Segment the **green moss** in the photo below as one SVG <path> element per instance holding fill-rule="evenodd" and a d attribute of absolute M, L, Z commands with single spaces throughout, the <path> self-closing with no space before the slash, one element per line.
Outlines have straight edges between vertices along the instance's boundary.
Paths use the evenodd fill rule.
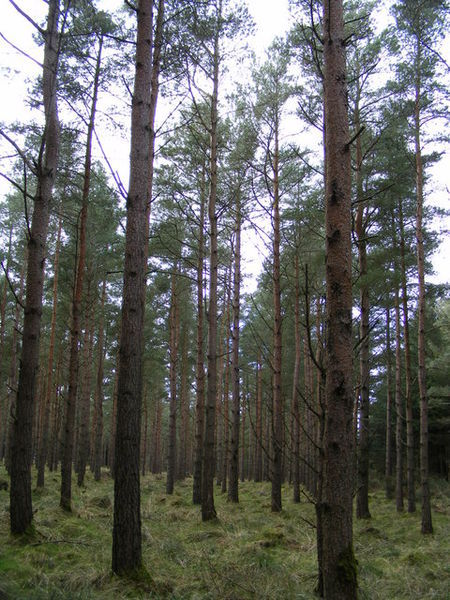
<path fill-rule="evenodd" d="M 112 498 L 113 482 L 107 475 L 97 482 L 87 473 L 85 489 L 73 488 L 73 513 L 66 513 L 59 508 L 59 476 L 47 474 L 45 490 L 33 496 L 36 538 L 22 542 L 9 535 L 8 494 L 0 494 L 0 589 L 11 598 L 67 600 L 123 600 L 127 599 L 214 600 L 270 600 L 295 598 L 313 600 L 317 576 L 315 529 L 307 524 L 315 520 L 314 506 L 306 501 L 294 506 L 288 486 L 283 489 L 283 515 L 270 512 L 270 483 L 240 483 L 240 505 L 229 504 L 226 494 L 215 488 L 215 504 L 220 520 L 208 523 L 201 522 L 200 507 L 192 505 L 192 479 L 177 483 L 173 497 L 165 496 L 165 478 L 148 475 L 142 479 L 143 546 L 143 570 L 130 577 L 119 577 L 111 575 L 111 546 L 112 510 L 106 499 Z M 383 490 L 373 492 L 371 499 L 372 523 L 354 521 L 354 548 L 359 565 L 358 581 L 362 597 L 374 600 L 409 600 L 413 597 L 428 600 L 448 597 L 450 523 L 447 516 L 450 485 L 439 489 L 439 510 L 432 515 L 436 535 L 423 537 L 420 533 L 420 514 L 398 516 L 393 503 L 385 499 Z M 342 562 L 343 578 L 354 577 L 352 554 Z M 4 470 L 0 465 L 0 478 Z"/>
<path fill-rule="evenodd" d="M 352 544 L 351 546 L 350 544 L 340 555 L 338 559 L 338 577 L 345 583 L 354 586 L 356 589 L 357 583 L 358 561 L 356 560 Z"/>

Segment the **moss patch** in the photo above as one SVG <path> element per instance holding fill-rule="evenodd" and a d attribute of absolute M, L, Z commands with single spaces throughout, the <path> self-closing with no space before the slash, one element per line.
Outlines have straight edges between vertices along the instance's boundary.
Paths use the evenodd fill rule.
<path fill-rule="evenodd" d="M 270 512 L 270 483 L 240 483 L 240 505 L 231 504 L 215 487 L 215 502 L 218 518 L 216 522 L 202 523 L 199 506 L 192 506 L 192 479 L 177 483 L 173 496 L 165 496 L 165 477 L 146 476 L 142 480 L 142 505 L 143 570 L 130 577 L 118 577 L 111 574 L 111 547 L 113 482 L 106 472 L 97 483 L 88 472 L 85 489 L 73 486 L 72 513 L 63 512 L 59 506 L 59 475 L 46 473 L 46 487 L 33 493 L 35 537 L 18 539 L 9 534 L 8 492 L 0 491 L 0 591 L 11 600 L 93 600 L 166 598 L 172 600 L 265 600 L 316 599 L 317 571 L 315 529 L 308 524 L 315 521 L 315 508 L 309 501 L 294 505 L 290 486 L 283 486 L 283 511 L 279 515 Z M 353 577 L 356 557 L 361 598 L 376 600 L 409 600 L 416 598 L 427 600 L 449 597 L 450 568 L 448 564 L 450 533 L 448 483 L 431 492 L 439 509 L 433 512 L 434 536 L 421 536 L 420 531 L 420 513 L 397 515 L 394 503 L 385 499 L 383 490 L 371 491 L 371 522 L 354 520 L 354 551 L 341 558 L 343 578 Z M 0 466 L 0 479 L 8 476 Z"/>

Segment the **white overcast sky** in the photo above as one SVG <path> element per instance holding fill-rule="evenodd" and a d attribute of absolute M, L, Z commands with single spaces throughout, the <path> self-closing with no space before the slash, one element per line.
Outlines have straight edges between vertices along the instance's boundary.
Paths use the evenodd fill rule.
<path fill-rule="evenodd" d="M 0 122 L 7 123 L 17 120 L 25 120 L 28 110 L 26 106 L 27 91 L 26 78 L 33 78 L 41 73 L 41 68 L 30 59 L 23 56 L 0 37 Z M 264 51 L 276 35 L 283 35 L 290 25 L 289 20 L 288 0 L 246 0 L 256 24 L 256 36 L 249 43 L 260 57 L 264 58 Z M 28 54 L 38 62 L 42 61 L 42 49 L 37 47 L 32 40 L 33 28 L 12 6 L 8 0 L 0 0 L 0 34 L 13 44 Z M 446 155 L 434 170 L 433 175 L 434 184 L 432 203 L 450 209 L 449 196 L 450 154 L 447 149 Z M 441 235 L 442 243 L 440 249 L 432 259 L 437 275 L 435 281 L 450 281 L 450 236 L 444 230 Z M 46 16 L 47 6 L 43 0 L 16 0 L 17 4 L 38 21 L 42 21 Z M 122 0 L 103 0 L 103 10 L 113 10 L 122 4 Z M 124 165 L 121 173 L 125 173 L 129 153 L 125 149 L 126 155 L 120 162 Z M 3 168 L 3 158 L 5 154 L 5 147 L 0 145 L 0 168 Z M 4 194 L 6 189 L 4 182 L 0 180 L 0 194 Z M 445 224 L 441 223 L 441 228 L 445 228 Z M 124 145 L 123 141 L 117 148 Z M 447 219 L 447 229 L 450 224 Z M 448 55 L 450 43 L 447 47 Z"/>

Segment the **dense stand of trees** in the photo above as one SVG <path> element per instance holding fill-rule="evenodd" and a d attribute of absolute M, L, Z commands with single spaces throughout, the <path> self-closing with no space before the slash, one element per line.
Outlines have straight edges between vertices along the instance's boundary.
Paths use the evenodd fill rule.
<path fill-rule="evenodd" d="M 117 14 L 106 14 L 94 0 L 70 3 L 51 0 L 43 27 L 13 3 L 43 39 L 43 73 L 33 92 L 34 121 L 1 126 L 2 141 L 8 148 L 9 164 L 2 162 L 2 175 L 11 185 L 1 201 L 0 381 L 0 452 L 11 477 L 11 533 L 20 534 L 32 530 L 31 472 L 37 466 L 37 486 L 45 487 L 45 471 L 61 468 L 61 507 L 70 511 L 73 470 L 81 487 L 88 466 L 98 481 L 104 468 L 115 480 L 112 568 L 118 575 L 141 572 L 140 474 L 167 472 L 166 492 L 171 495 L 178 481 L 192 475 L 193 502 L 200 505 L 203 521 L 217 518 L 213 496 L 226 492 L 230 501 L 239 503 L 239 480 L 272 481 L 271 510 L 282 511 L 282 485 L 292 485 L 294 502 L 313 501 L 317 519 L 318 593 L 325 598 L 354 598 L 357 594 L 357 571 L 352 542 L 353 497 L 358 518 L 370 519 L 369 490 L 372 476 L 385 479 L 386 494 L 402 512 L 406 488 L 408 512 L 416 511 L 416 482 L 420 480 L 423 534 L 433 532 L 428 474 L 448 477 L 448 383 L 445 378 L 449 341 L 449 289 L 428 283 L 429 257 L 439 241 L 431 226 L 437 211 L 425 201 L 432 190 L 429 173 L 446 141 L 439 132 L 448 107 L 441 73 L 449 70 L 439 50 L 449 9 L 445 1 L 398 0 L 390 6 L 394 26 L 376 33 L 370 25 L 371 2 L 324 2 L 292 0 L 293 27 L 286 39 L 276 39 L 260 63 L 245 54 L 244 40 L 253 30 L 246 4 L 218 1 L 140 0 Z M 126 123 L 130 116 L 130 181 L 126 191 L 102 141 L 102 127 Z M 246 293 L 245 274 L 249 257 L 260 265 L 256 289 Z M 243 67 L 247 81 L 234 82 Z"/>

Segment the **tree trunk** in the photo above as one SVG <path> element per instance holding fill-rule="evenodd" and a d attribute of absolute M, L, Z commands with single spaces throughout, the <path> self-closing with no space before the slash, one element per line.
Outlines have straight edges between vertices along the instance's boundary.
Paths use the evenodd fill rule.
<path fill-rule="evenodd" d="M 125 259 L 123 289 L 121 334 L 120 341 L 114 476 L 114 515 L 112 557 L 112 571 L 120 575 L 130 574 L 142 568 L 140 500 L 140 471 L 139 467 L 142 393 L 142 356 L 147 258 L 147 218 L 149 201 L 150 147 L 149 124 L 152 56 L 153 1 L 149 0 L 139 0 L 137 16 L 136 67 L 132 104 L 131 127 L 130 176 L 127 200 L 127 218 L 125 242 Z"/>
<path fill-rule="evenodd" d="M 185 323 L 182 334 L 182 351 L 180 394 L 180 433 L 179 442 L 178 465 L 178 479 L 182 480 L 185 479 L 187 472 L 187 448 L 189 436 L 189 383 L 188 379 L 189 375 L 189 360 L 188 356 L 189 336 L 189 326 Z"/>
<path fill-rule="evenodd" d="M 224 287 L 224 298 L 222 312 L 222 317 L 220 320 L 220 326 L 218 344 L 218 357 L 217 380 L 216 414 L 215 451 L 216 466 L 215 470 L 216 476 L 216 485 L 221 487 L 222 479 L 223 453 L 223 423 L 224 419 L 223 414 L 223 377 L 225 368 L 224 365 L 226 359 L 228 363 L 228 354 L 224 352 L 224 336 L 225 330 L 228 338 L 229 322 L 226 317 L 227 313 L 227 305 L 229 301 L 229 296 L 225 291 L 229 286 L 231 268 L 225 276 Z"/>
<path fill-rule="evenodd" d="M 4 349 L 5 343 L 6 313 L 8 280 L 11 257 L 13 227 L 13 223 L 10 226 L 7 259 L 5 268 L 2 261 L 2 265 L 5 270 L 5 275 L 2 288 L 0 307 L 0 369 L 4 368 Z M 7 396 L 3 399 L 3 383 L 0 387 L 0 461 L 4 459 L 6 448 L 6 443 L 8 428 L 9 418 Z M 0 375 L 6 380 L 6 372 L 0 371 Z"/>
<path fill-rule="evenodd" d="M 401 378 L 401 347 L 400 324 L 399 291 L 397 283 L 394 298 L 396 339 L 395 362 L 395 396 L 396 418 L 396 487 L 395 491 L 396 501 L 396 508 L 398 512 L 402 512 L 404 507 L 403 494 L 403 416 L 402 401 Z"/>
<path fill-rule="evenodd" d="M 258 351 L 256 379 L 256 412 L 255 416 L 256 426 L 256 437 L 255 444 L 256 442 L 255 457 L 255 482 L 259 482 L 262 481 L 263 473 L 263 462 L 262 458 L 263 448 L 263 441 L 262 437 L 263 425 L 262 386 L 262 369 L 260 352 Z"/>
<path fill-rule="evenodd" d="M 153 429 L 153 435 L 152 437 L 153 441 L 151 461 L 151 472 L 157 474 L 161 473 L 162 469 L 161 465 L 162 461 L 161 432 L 162 426 L 162 403 L 160 398 L 158 397 L 156 401 Z"/>
<path fill-rule="evenodd" d="M 359 134 L 356 140 L 356 192 L 358 204 L 355 225 L 357 240 L 359 267 L 360 291 L 360 366 L 360 411 L 357 468 L 357 490 L 356 513 L 357 518 L 370 518 L 369 501 L 369 416 L 370 403 L 369 390 L 370 377 L 369 354 L 370 350 L 369 339 L 370 325 L 369 321 L 370 311 L 369 289 L 367 279 L 368 274 L 367 257 L 366 227 L 364 211 L 364 199 L 362 177 L 362 149 L 361 138 Z M 356 110 L 355 127 L 356 131 L 360 130 L 359 110 Z"/>
<path fill-rule="evenodd" d="M 57 169 L 59 144 L 59 125 L 57 109 L 56 82 L 59 54 L 59 36 L 58 32 L 59 0 L 49 0 L 48 7 L 47 29 L 45 33 L 44 64 L 42 85 L 45 116 L 45 125 L 40 154 L 40 161 L 37 167 L 37 183 L 31 227 L 28 231 L 28 262 L 26 282 L 26 295 L 20 367 L 11 452 L 10 520 L 11 532 L 17 534 L 23 533 L 31 526 L 32 520 L 31 477 L 32 427 L 36 387 L 36 379 L 39 368 L 39 348 L 45 256 L 50 204 Z"/>
<path fill-rule="evenodd" d="M 232 355 L 232 362 L 231 367 L 232 377 L 231 381 L 232 385 L 232 421 L 231 426 L 229 478 L 228 499 L 232 502 L 239 502 L 238 490 L 239 468 L 238 456 L 239 448 L 240 408 L 240 380 L 239 357 L 240 295 L 241 267 L 241 208 L 240 189 L 236 194 L 234 265 L 233 296 Z"/>
<path fill-rule="evenodd" d="M 167 466 L 166 494 L 172 494 L 173 492 L 176 471 L 176 434 L 177 392 L 177 373 L 178 357 L 179 335 L 179 310 L 177 282 L 177 274 L 178 266 L 174 264 L 174 269 L 171 279 L 171 301 L 169 317 L 169 346 L 170 366 L 169 370 L 170 396 L 169 419 L 168 451 Z"/>
<path fill-rule="evenodd" d="M 144 477 L 146 473 L 147 463 L 148 429 L 148 389 L 147 384 L 144 384 L 143 398 L 142 407 L 142 423 L 141 446 L 141 454 L 140 458 L 141 472 L 142 476 Z"/>
<path fill-rule="evenodd" d="M 421 150 L 420 127 L 421 86 L 420 71 L 418 68 L 415 85 L 415 148 L 416 170 L 416 195 L 417 199 L 416 228 L 418 277 L 418 375 L 420 402 L 420 466 L 422 497 L 422 517 L 421 530 L 423 534 L 429 534 L 433 532 L 430 500 L 429 479 L 428 448 L 428 403 L 426 379 L 425 328 L 425 310 L 426 306 L 425 289 L 424 251 L 423 228 L 423 166 Z M 418 37 L 416 62 L 420 65 L 422 46 Z"/>
<path fill-rule="evenodd" d="M 84 484 L 84 480 L 90 449 L 89 445 L 90 441 L 89 429 L 90 421 L 91 390 L 92 376 L 92 370 L 94 327 L 94 321 L 92 312 L 92 308 L 88 308 L 86 312 L 85 334 L 83 344 L 83 351 L 82 380 L 79 411 L 80 411 L 80 423 L 78 439 L 77 458 L 77 484 L 80 488 Z M 87 298 L 87 304 L 91 303 L 89 286 L 88 285 Z"/>
<path fill-rule="evenodd" d="M 324 596 L 328 600 L 349 600 L 357 597 L 357 576 L 353 545 L 352 505 L 354 484 L 353 462 L 354 452 L 353 434 L 352 329 L 351 203 L 351 172 L 348 123 L 344 28 L 342 0 L 324 1 L 324 80 L 326 213 L 326 306 L 327 310 L 325 355 L 326 371 L 326 409 L 324 439 L 323 492 L 321 516 L 322 521 L 323 547 L 322 571 Z"/>
<path fill-rule="evenodd" d="M 45 397 L 43 401 L 43 418 L 42 429 L 37 466 L 37 487 L 43 487 L 45 480 L 45 467 L 47 459 L 48 448 L 49 426 L 51 401 L 54 389 L 53 382 L 54 353 L 55 343 L 58 290 L 59 260 L 62 223 L 62 217 L 59 217 L 58 228 L 53 268 L 54 275 L 53 286 L 53 291 L 52 314 L 50 330 L 49 351 L 47 365 L 47 385 Z"/>
<path fill-rule="evenodd" d="M 278 117 L 274 126 L 275 144 L 273 158 L 273 288 L 273 302 L 274 312 L 273 335 L 273 429 L 271 507 L 272 512 L 280 512 L 282 508 L 281 488 L 283 475 L 282 470 L 283 446 L 283 430 L 284 426 L 283 415 L 283 403 L 281 383 L 282 349 L 281 287 L 280 254 L 281 232 L 279 197 L 279 128 Z"/>
<path fill-rule="evenodd" d="M 60 414 L 61 412 L 60 384 L 62 365 L 62 359 L 63 353 L 59 352 L 56 366 L 54 391 L 52 395 L 50 413 L 50 437 L 49 450 L 47 460 L 47 464 L 50 471 L 56 471 L 58 467 L 59 451 Z"/>
<path fill-rule="evenodd" d="M 242 423 L 241 432 L 240 455 L 240 465 L 239 469 L 240 473 L 240 477 L 241 483 L 245 481 L 247 475 L 246 468 L 246 458 L 247 454 L 246 435 L 246 410 L 245 395 L 244 397 L 242 409 Z"/>
<path fill-rule="evenodd" d="M 385 483 L 386 499 L 393 499 L 394 484 L 393 486 L 393 449 L 392 442 L 393 438 L 392 433 L 392 427 L 391 423 L 392 419 L 392 400 L 391 377 L 391 347 L 390 324 L 390 308 L 388 304 L 386 311 L 386 384 L 387 388 L 386 403 L 386 427 L 385 470 Z"/>
<path fill-rule="evenodd" d="M 223 404 L 223 427 L 224 431 L 223 436 L 223 455 L 221 491 L 224 494 L 227 490 L 227 484 L 229 477 L 229 465 L 230 427 L 229 394 L 230 366 L 229 356 L 230 346 L 229 332 L 230 328 L 230 300 L 228 295 L 227 308 L 227 324 L 226 329 L 227 333 L 226 338 L 226 361 L 224 379 Z"/>
<path fill-rule="evenodd" d="M 109 462 L 110 474 L 114 479 L 115 457 L 115 446 L 117 423 L 117 403 L 118 387 L 119 365 L 119 352 L 117 352 L 115 370 L 113 390 L 113 398 L 112 400 L 113 404 L 111 416 L 110 432 L 109 449 Z"/>
<path fill-rule="evenodd" d="M 102 52 L 102 37 L 100 37 L 93 85 L 93 89 L 87 135 L 82 198 L 82 204 L 79 223 L 78 254 L 75 258 L 75 285 L 72 304 L 72 320 L 70 340 L 69 377 L 69 385 L 66 410 L 63 446 L 63 455 L 61 467 L 61 489 L 60 506 L 66 510 L 71 511 L 72 479 L 72 465 L 74 450 L 74 434 L 79 372 L 79 342 L 86 257 L 87 243 L 87 230 L 92 154 L 92 140 L 94 129 Z"/>
<path fill-rule="evenodd" d="M 208 521 L 216 518 L 216 513 L 214 505 L 214 470 L 215 466 L 214 447 L 215 421 L 217 386 L 217 294 L 218 260 L 217 224 L 218 218 L 216 210 L 217 186 L 217 145 L 219 64 L 219 41 L 222 13 L 222 2 L 218 0 L 216 30 L 214 35 L 213 68 L 213 87 L 211 107 L 210 150 L 210 188 L 208 210 L 210 233 L 209 309 L 208 314 L 208 350 L 207 389 L 205 417 L 205 429 L 202 476 L 202 521 Z"/>
<path fill-rule="evenodd" d="M 204 326 L 203 311 L 203 282 L 204 260 L 204 232 L 205 210 L 205 173 L 202 169 L 201 187 L 200 192 L 200 216 L 197 265 L 197 349 L 196 372 L 196 400 L 195 423 L 195 444 L 193 478 L 193 504 L 201 504 L 202 498 L 202 468 L 203 456 L 204 422 L 205 382 L 204 359 L 203 330 Z"/>
<path fill-rule="evenodd" d="M 301 353 L 300 318 L 300 311 L 299 264 L 298 249 L 296 249 L 295 262 L 295 289 L 294 322 L 295 352 L 292 391 L 292 403 L 291 407 L 292 413 L 292 469 L 293 499 L 294 503 L 300 503 L 300 419 L 299 406 L 299 381 Z"/>
<path fill-rule="evenodd" d="M 14 427 L 14 421 L 16 413 L 16 401 L 18 373 L 17 363 L 18 347 L 18 340 L 20 328 L 22 312 L 22 308 L 21 304 L 23 299 L 24 281 L 27 259 L 27 251 L 25 251 L 24 262 L 21 270 L 18 300 L 15 304 L 13 332 L 12 333 L 11 353 L 9 369 L 8 384 L 8 390 L 6 400 L 6 409 L 7 420 L 5 432 L 5 465 L 7 470 L 11 475 L 11 451 L 13 439 Z"/>
<path fill-rule="evenodd" d="M 400 247 L 401 271 L 402 303 L 403 313 L 404 350 L 405 358 L 405 386 L 406 408 L 406 437 L 407 459 L 407 488 L 408 512 L 412 513 L 416 511 L 415 500 L 414 451 L 413 410 L 413 403 L 411 389 L 412 382 L 409 331 L 408 302 L 405 257 L 405 246 L 404 225 L 402 201 L 400 198 L 398 203 L 399 211 Z"/>
<path fill-rule="evenodd" d="M 99 314 L 98 335 L 97 347 L 98 357 L 96 385 L 94 400 L 94 413 L 93 418 L 91 447 L 92 455 L 92 469 L 95 481 L 100 481 L 101 477 L 102 451 L 103 425 L 103 397 L 104 359 L 105 355 L 104 314 L 104 310 L 106 295 L 106 275 L 103 280 L 102 289 L 100 310 Z"/>

